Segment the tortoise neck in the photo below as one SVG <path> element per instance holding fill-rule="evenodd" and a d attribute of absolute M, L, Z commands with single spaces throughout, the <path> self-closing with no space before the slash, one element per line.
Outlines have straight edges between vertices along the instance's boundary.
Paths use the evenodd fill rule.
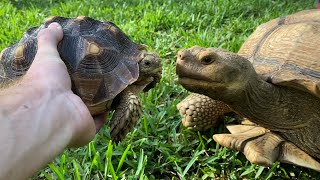
<path fill-rule="evenodd" d="M 300 112 L 308 112 L 312 111 L 317 112 L 319 118 L 320 117 L 320 113 L 315 109 L 320 108 L 320 102 L 317 98 L 312 95 L 308 93 L 304 92 L 288 87 L 279 86 L 271 84 L 259 78 L 254 81 L 249 81 L 245 89 L 236 101 L 229 104 L 232 109 L 242 115 L 248 118 L 254 122 L 271 130 L 278 131 L 286 131 L 293 128 L 300 128 L 306 126 L 305 120 L 307 115 Z M 314 107 L 310 107 L 306 108 L 306 104 L 310 104 L 314 104 Z"/>
<path fill-rule="evenodd" d="M 239 97 L 237 100 L 229 104 L 227 103 L 234 111 L 249 119 L 253 122 L 270 130 L 275 131 L 285 139 L 291 141 L 300 148 L 319 160 L 320 160 L 320 148 L 319 150 L 320 138 L 319 132 L 320 126 L 320 99 L 315 96 L 303 91 L 288 87 L 274 85 L 266 82 L 259 78 L 258 80 L 250 82 L 247 87 Z"/>
<path fill-rule="evenodd" d="M 236 101 L 231 102 L 230 106 L 238 113 L 248 118 L 252 121 L 263 126 L 269 126 L 268 119 L 265 119 L 265 112 L 267 112 L 266 116 L 269 116 L 270 108 L 277 107 L 277 102 L 279 98 L 279 89 L 270 84 L 267 83 L 259 79 L 256 80 L 248 82 L 245 90 L 241 92 Z"/>

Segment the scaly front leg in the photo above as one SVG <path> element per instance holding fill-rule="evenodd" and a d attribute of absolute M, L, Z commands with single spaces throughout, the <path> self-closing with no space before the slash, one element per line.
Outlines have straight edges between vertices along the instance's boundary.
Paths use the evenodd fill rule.
<path fill-rule="evenodd" d="M 118 142 L 124 138 L 130 130 L 132 130 L 142 113 L 140 101 L 138 96 L 130 91 L 126 90 L 119 95 L 118 104 L 115 109 L 115 111 L 112 118 L 110 122 L 110 132 L 112 139 L 114 142 Z"/>

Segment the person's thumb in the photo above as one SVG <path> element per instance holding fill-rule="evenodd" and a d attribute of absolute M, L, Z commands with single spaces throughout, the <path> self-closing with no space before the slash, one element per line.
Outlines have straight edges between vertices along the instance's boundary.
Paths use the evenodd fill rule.
<path fill-rule="evenodd" d="M 38 34 L 38 46 L 37 55 L 35 56 L 40 56 L 45 55 L 43 56 L 51 57 L 50 60 L 54 57 L 60 60 L 60 57 L 57 48 L 58 43 L 62 40 L 63 34 L 62 28 L 59 24 L 54 22 L 55 23 L 51 23 L 47 28 L 40 30 L 40 32 Z M 43 57 L 41 58 L 35 58 L 35 61 L 40 60 L 45 60 L 47 59 Z"/>
<path fill-rule="evenodd" d="M 63 39 L 63 34 L 62 27 L 57 23 L 55 22 L 50 24 L 47 28 L 44 28 L 40 30 L 37 36 L 37 44 L 38 48 L 34 59 L 25 77 L 31 77 L 31 79 L 37 79 L 42 81 L 43 84 L 43 78 L 46 77 L 45 82 L 54 86 L 56 82 L 62 87 L 71 88 L 71 84 L 67 68 L 65 64 L 60 57 L 57 47 L 59 42 Z"/>

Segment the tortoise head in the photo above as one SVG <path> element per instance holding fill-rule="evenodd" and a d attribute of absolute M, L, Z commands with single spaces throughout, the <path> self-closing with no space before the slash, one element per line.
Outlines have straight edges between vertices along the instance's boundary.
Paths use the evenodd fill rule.
<path fill-rule="evenodd" d="M 249 61 L 242 57 L 234 53 L 228 52 L 221 49 L 199 47 L 198 45 L 191 48 L 180 50 L 177 55 L 176 72 L 179 78 L 179 83 L 190 91 L 206 95 L 214 99 L 226 102 L 231 101 L 243 91 L 248 81 L 253 74 L 255 74 L 255 70 Z"/>
<path fill-rule="evenodd" d="M 162 76 L 162 67 L 160 57 L 155 53 L 147 52 L 143 52 L 141 55 L 142 59 L 139 62 L 139 77 L 137 81 L 132 84 L 137 87 L 139 89 L 143 89 L 144 92 L 146 92 L 155 86 L 160 80 Z"/>

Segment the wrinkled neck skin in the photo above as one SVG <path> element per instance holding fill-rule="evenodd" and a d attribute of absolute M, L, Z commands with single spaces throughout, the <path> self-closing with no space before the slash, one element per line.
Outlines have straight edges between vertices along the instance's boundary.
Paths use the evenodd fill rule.
<path fill-rule="evenodd" d="M 239 95 L 231 99 L 220 99 L 230 106 L 237 113 L 249 119 L 253 122 L 270 130 L 275 132 L 285 139 L 293 143 L 301 149 L 317 159 L 320 163 L 320 132 L 319 134 L 320 126 L 320 99 L 311 94 L 288 87 L 278 86 L 268 83 L 258 78 L 250 78 L 245 87 L 244 90 L 239 92 Z"/>
<path fill-rule="evenodd" d="M 226 103 L 235 111 L 248 118 L 252 121 L 271 130 L 283 132 L 298 128 L 302 128 L 310 125 L 309 121 L 316 121 L 320 123 L 320 100 L 311 94 L 288 87 L 279 86 L 271 84 L 257 77 L 248 81 L 243 91 L 239 92 L 239 95 L 233 99 L 229 101 L 228 100 L 224 101 Z"/>

